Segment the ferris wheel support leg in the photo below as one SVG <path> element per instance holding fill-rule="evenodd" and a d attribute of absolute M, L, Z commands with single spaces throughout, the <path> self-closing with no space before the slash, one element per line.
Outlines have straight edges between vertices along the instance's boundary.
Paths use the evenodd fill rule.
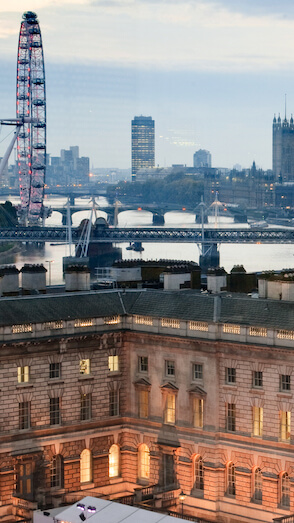
<path fill-rule="evenodd" d="M 0 177 L 1 177 L 7 164 L 11 153 L 13 149 L 15 143 L 19 134 L 20 130 L 21 127 L 19 126 L 14 133 L 14 135 L 6 151 L 0 164 Z"/>

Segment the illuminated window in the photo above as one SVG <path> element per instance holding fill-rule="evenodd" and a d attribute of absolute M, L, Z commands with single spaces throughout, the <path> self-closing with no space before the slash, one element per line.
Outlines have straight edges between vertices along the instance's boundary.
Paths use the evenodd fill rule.
<path fill-rule="evenodd" d="M 250 327 L 249 331 L 249 335 L 251 336 L 255 336 L 266 337 L 267 335 L 267 329 L 262 327 Z"/>
<path fill-rule="evenodd" d="M 139 417 L 142 418 L 148 418 L 149 412 L 149 391 L 144 389 L 140 389 L 142 390 L 139 390 Z"/>
<path fill-rule="evenodd" d="M 141 479 L 149 479 L 150 471 L 150 452 L 148 447 L 146 444 L 142 444 L 139 448 L 138 453 L 138 477 Z"/>
<path fill-rule="evenodd" d="M 193 426 L 197 428 L 203 428 L 203 399 L 193 397 Z"/>
<path fill-rule="evenodd" d="M 289 475 L 285 472 L 280 476 L 280 503 L 282 507 L 289 508 L 290 506 L 290 479 Z"/>
<path fill-rule="evenodd" d="M 115 324 L 119 324 L 121 320 L 119 315 L 115 315 L 117 316 L 110 316 L 104 317 L 104 324 L 109 324 L 107 325 Z"/>
<path fill-rule="evenodd" d="M 50 398 L 50 407 L 49 405 L 50 413 L 50 425 L 55 425 L 60 424 L 61 420 L 60 405 L 60 398 L 58 397 L 56 398 Z"/>
<path fill-rule="evenodd" d="M 141 372 L 147 373 L 148 371 L 148 357 L 144 356 L 139 356 L 138 359 L 138 371 Z"/>
<path fill-rule="evenodd" d="M 203 460 L 201 456 L 196 456 L 195 460 L 194 461 L 194 487 L 195 489 L 204 490 L 204 475 L 203 464 Z"/>
<path fill-rule="evenodd" d="M 118 445 L 113 444 L 110 448 L 109 453 L 109 476 L 110 478 L 117 477 L 120 475 L 120 453 Z"/>
<path fill-rule="evenodd" d="M 57 363 L 50 363 L 49 366 L 49 378 L 52 379 L 57 378 L 61 378 L 61 363 L 59 362 L 55 362 Z"/>
<path fill-rule="evenodd" d="M 165 414 L 164 419 L 165 417 L 165 423 L 170 424 L 175 424 L 176 412 L 175 414 L 176 403 L 176 399 L 175 394 L 169 393 L 168 393 L 166 397 Z"/>
<path fill-rule="evenodd" d="M 226 383 L 229 384 L 235 384 L 236 382 L 236 369 L 234 368 L 227 367 L 226 370 Z"/>
<path fill-rule="evenodd" d="M 80 457 L 80 482 L 82 483 L 91 482 L 92 480 L 92 454 L 90 450 L 88 449 L 84 449 L 81 454 Z"/>
<path fill-rule="evenodd" d="M 18 383 L 24 383 L 29 382 L 29 366 L 21 366 L 23 367 L 18 367 L 17 371 L 18 377 Z"/>
<path fill-rule="evenodd" d="M 93 319 L 76 319 L 74 325 L 76 327 L 88 327 L 93 325 Z"/>
<path fill-rule="evenodd" d="M 50 480 L 51 488 L 62 488 L 63 486 L 63 460 L 61 455 L 57 455 L 52 458 L 50 466 Z"/>
<path fill-rule="evenodd" d="M 62 329 L 63 327 L 63 322 L 62 320 L 60 321 L 56 321 L 46 322 L 43 324 L 44 330 L 49 330 Z"/>
<path fill-rule="evenodd" d="M 290 441 L 291 437 L 291 412 L 289 411 L 280 411 L 280 439 L 284 441 Z"/>
<path fill-rule="evenodd" d="M 226 492 L 228 495 L 235 496 L 236 492 L 235 479 L 235 467 L 233 463 L 231 461 L 229 464 L 228 462 L 226 469 L 226 473 L 227 485 Z"/>
<path fill-rule="evenodd" d="M 203 365 L 201 364 L 193 364 L 193 377 L 192 375 L 193 380 L 203 380 Z"/>
<path fill-rule="evenodd" d="M 261 371 L 254 371 L 253 374 L 253 387 L 256 388 L 262 388 L 263 386 L 263 372 Z"/>
<path fill-rule="evenodd" d="M 175 375 L 175 362 L 170 360 L 166 360 L 165 363 L 165 368 L 166 376 L 170 377 L 174 377 Z"/>
<path fill-rule="evenodd" d="M 240 325 L 230 324 L 224 324 L 223 327 L 223 331 L 224 333 L 235 334 L 240 334 Z"/>
<path fill-rule="evenodd" d="M 20 430 L 24 430 L 30 428 L 30 402 L 22 402 L 20 403 L 19 404 L 19 428 Z"/>
<path fill-rule="evenodd" d="M 32 325 L 30 324 L 22 324 L 18 325 L 12 325 L 12 333 L 14 334 L 21 333 L 32 332 Z"/>
<path fill-rule="evenodd" d="M 143 325 L 147 325 L 152 326 L 153 324 L 153 318 L 148 316 L 137 316 L 136 314 L 135 319 L 135 323 L 138 324 Z"/>
<path fill-rule="evenodd" d="M 294 331 L 282 330 L 278 330 L 277 333 L 277 338 L 282 339 L 287 339 L 294 340 Z"/>
<path fill-rule="evenodd" d="M 260 407 L 253 406 L 252 410 L 253 412 L 253 435 L 256 436 L 262 436 L 263 428 L 263 409 L 264 408 Z"/>
<path fill-rule="evenodd" d="M 91 419 L 92 415 L 91 409 L 92 405 L 92 394 L 90 393 L 83 394 L 82 392 L 81 397 L 81 420 L 87 420 Z"/>
<path fill-rule="evenodd" d="M 21 496 L 24 497 L 33 493 L 33 474 L 34 470 L 32 462 L 26 462 L 28 463 L 23 463 L 19 465 L 18 474 L 18 491 Z"/>
<path fill-rule="evenodd" d="M 119 360 L 118 355 L 110 355 L 112 356 L 108 356 L 108 367 L 110 372 L 118 372 L 119 370 Z"/>
<path fill-rule="evenodd" d="M 290 391 L 291 389 L 291 376 L 289 375 L 280 375 L 280 391 Z"/>
<path fill-rule="evenodd" d="M 208 331 L 208 324 L 207 322 L 191 321 L 189 323 L 189 328 L 190 330 L 199 331 Z"/>
<path fill-rule="evenodd" d="M 89 375 L 90 373 L 90 359 L 81 359 L 80 362 L 80 374 L 85 375 Z"/>
<path fill-rule="evenodd" d="M 180 320 L 166 318 L 162 318 L 161 323 L 161 325 L 162 327 L 177 328 L 177 329 L 180 328 Z"/>
<path fill-rule="evenodd" d="M 262 473 L 260 468 L 256 468 L 253 472 L 253 501 L 261 503 L 262 501 Z"/>

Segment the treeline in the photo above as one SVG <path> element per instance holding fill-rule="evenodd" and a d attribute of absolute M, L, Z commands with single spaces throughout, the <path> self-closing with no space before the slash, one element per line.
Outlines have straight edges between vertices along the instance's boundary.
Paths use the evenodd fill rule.
<path fill-rule="evenodd" d="M 154 203 L 158 204 L 165 203 L 174 203 L 180 205 L 191 206 L 195 205 L 195 202 L 199 202 L 204 192 L 204 185 L 203 180 L 196 179 L 196 177 L 182 174 L 173 174 L 159 180 L 153 179 L 143 183 L 121 182 L 115 186 L 109 186 L 107 189 L 108 198 L 112 199 L 116 198 L 136 200 L 143 203 L 148 204 Z"/>
<path fill-rule="evenodd" d="M 0 227 L 12 227 L 17 225 L 18 224 L 17 211 L 15 206 L 13 206 L 11 202 L 7 201 L 3 204 L 0 204 Z"/>

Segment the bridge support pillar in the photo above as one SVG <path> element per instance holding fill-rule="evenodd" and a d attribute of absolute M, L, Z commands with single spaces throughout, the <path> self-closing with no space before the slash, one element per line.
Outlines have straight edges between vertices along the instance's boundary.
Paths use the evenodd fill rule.
<path fill-rule="evenodd" d="M 75 196 L 72 194 L 69 195 L 70 205 L 73 206 L 75 205 Z"/>
<path fill-rule="evenodd" d="M 164 215 L 165 214 L 155 213 L 153 215 L 152 221 L 153 225 L 163 225 L 165 224 L 165 220 Z"/>
<path fill-rule="evenodd" d="M 204 244 L 206 243 L 202 244 L 202 253 L 199 257 L 199 264 L 203 273 L 207 272 L 208 268 L 214 268 L 219 267 L 220 257 L 218 249 L 218 245 L 214 243 L 212 244 Z"/>

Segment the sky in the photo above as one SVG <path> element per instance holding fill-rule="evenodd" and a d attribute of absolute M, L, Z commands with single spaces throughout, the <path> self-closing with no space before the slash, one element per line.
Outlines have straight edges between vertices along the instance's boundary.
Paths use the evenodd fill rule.
<path fill-rule="evenodd" d="M 160 166 L 179 164 L 193 165 L 193 153 L 200 148 L 210 150 L 212 157 L 212 166 L 232 168 L 236 163 L 247 169 L 254 160 L 259 168 L 268 169 L 272 167 L 272 120 L 275 113 L 285 117 L 285 94 L 287 101 L 287 117 L 294 111 L 294 0 L 11 0 L 0 4 L 0 118 L 13 118 L 15 114 L 16 59 L 19 30 L 23 12 L 29 10 L 37 14 L 41 29 L 45 59 L 47 110 L 47 152 L 54 156 L 73 145 L 80 145 L 80 156 L 89 156 L 92 167 L 130 168 L 131 162 L 131 121 L 135 115 L 152 116 L 155 121 L 155 162 Z M 4 154 L 9 142 L 7 127 L 0 130 L 0 157 Z"/>

